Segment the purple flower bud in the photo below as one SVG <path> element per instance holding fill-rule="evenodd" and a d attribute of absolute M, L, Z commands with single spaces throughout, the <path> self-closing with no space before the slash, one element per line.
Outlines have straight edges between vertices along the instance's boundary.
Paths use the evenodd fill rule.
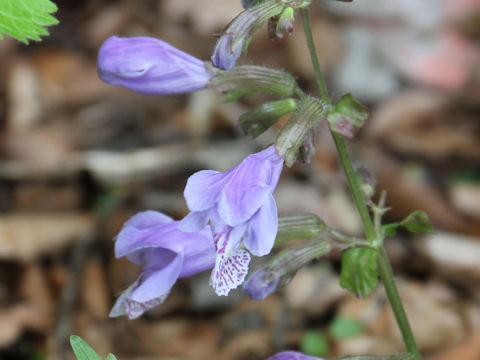
<path fill-rule="evenodd" d="M 331 241 L 325 237 L 313 241 L 309 243 L 296 246 L 288 247 L 273 257 L 271 261 L 264 267 L 256 271 L 243 285 L 243 289 L 245 293 L 255 300 L 262 300 L 281 287 L 285 286 L 291 281 L 298 270 L 313 260 L 328 253 L 332 248 Z"/>
<path fill-rule="evenodd" d="M 210 282 L 218 295 L 226 295 L 233 289 L 242 284 L 247 273 L 251 255 L 241 247 L 242 242 L 247 250 L 256 256 L 262 256 L 268 254 L 272 249 L 277 232 L 278 222 L 278 217 L 276 204 L 272 194 L 276 186 L 283 167 L 283 158 L 277 154 L 274 145 L 258 153 L 248 156 L 240 164 L 225 172 L 206 170 L 195 173 L 188 180 L 184 193 L 187 204 L 191 212 L 180 224 L 180 230 L 196 232 L 210 222 L 216 247 L 216 260 Z"/>
<path fill-rule="evenodd" d="M 262 300 L 274 292 L 278 287 L 281 278 L 280 276 L 276 276 L 270 272 L 268 268 L 261 268 L 261 269 L 252 274 L 247 281 L 243 284 L 242 289 L 248 296 L 254 300 Z"/>
<path fill-rule="evenodd" d="M 234 67 L 237 60 L 241 54 L 246 48 L 255 32 L 270 18 L 279 15 L 282 11 L 284 7 L 282 3 L 276 0 L 252 1 L 242 4 L 247 6 L 246 10 L 242 11 L 227 27 L 217 42 L 211 59 L 214 67 L 224 70 L 230 70 Z"/>
<path fill-rule="evenodd" d="M 286 351 L 278 353 L 272 357 L 271 357 L 266 360 L 323 360 L 323 359 L 316 357 L 309 356 L 299 352 L 293 351 Z"/>
<path fill-rule="evenodd" d="M 232 34 L 225 33 L 221 36 L 217 42 L 211 59 L 213 65 L 217 68 L 223 70 L 228 70 L 232 69 L 235 65 L 242 52 L 243 48 L 243 43 L 239 42 L 238 46 L 234 46 L 232 43 L 235 38 Z"/>
<path fill-rule="evenodd" d="M 205 67 L 204 62 L 184 52 L 161 40 L 150 37 L 140 37 L 122 38 L 113 35 L 105 41 L 98 52 L 98 72 L 101 79 L 110 84 L 126 87 L 134 91 L 150 95 L 157 95 L 181 93 L 195 91 L 205 88 L 206 84 L 213 75 Z"/>
<path fill-rule="evenodd" d="M 161 213 L 153 211 L 146 211 L 137 214 L 127 221 L 115 240 L 115 254 L 117 258 L 125 256 L 136 264 L 143 264 L 144 266 L 138 279 L 119 297 L 110 314 L 113 317 L 128 315 L 130 319 L 137 318 L 149 309 L 162 303 L 178 278 L 187 277 L 213 267 L 215 260 L 215 248 L 210 229 L 205 228 L 195 233 L 186 233 L 178 230 L 178 221 L 174 221 L 169 217 Z"/>

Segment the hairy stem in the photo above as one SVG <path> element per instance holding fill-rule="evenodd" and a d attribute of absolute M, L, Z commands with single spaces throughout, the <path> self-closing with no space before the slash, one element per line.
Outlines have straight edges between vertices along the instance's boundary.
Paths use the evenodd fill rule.
<path fill-rule="evenodd" d="M 382 239 L 377 236 L 374 225 L 371 218 L 357 179 L 345 142 L 342 136 L 332 132 L 332 134 L 353 198 L 361 219 L 367 239 L 373 244 L 380 244 L 376 246 L 378 253 L 378 269 L 398 325 L 402 334 L 405 345 L 409 352 L 414 356 L 415 360 L 421 360 L 421 356 L 415 341 L 395 283 L 391 267 L 387 256 L 383 247 Z M 331 100 L 328 94 L 321 70 L 319 64 L 313 39 L 308 8 L 303 8 L 301 11 L 304 30 L 317 82 L 322 99 L 327 105 L 331 105 Z"/>

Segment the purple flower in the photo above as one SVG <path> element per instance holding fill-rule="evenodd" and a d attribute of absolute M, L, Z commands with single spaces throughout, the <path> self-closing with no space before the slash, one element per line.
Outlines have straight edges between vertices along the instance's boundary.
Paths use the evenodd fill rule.
<path fill-rule="evenodd" d="M 99 77 L 104 81 L 110 84 L 124 86 L 134 91 L 150 95 L 157 95 L 189 92 L 203 89 L 213 74 L 207 71 L 203 62 L 163 41 L 152 37 L 140 37 L 122 38 L 113 35 L 105 41 L 99 50 L 98 59 L 98 67 Z"/>
<path fill-rule="evenodd" d="M 159 212 L 153 211 L 146 211 L 137 214 L 127 221 L 115 240 L 115 256 L 119 258 L 125 256 L 132 262 L 144 266 L 138 279 L 119 297 L 110 314 L 111 318 L 127 314 L 132 319 L 138 317 L 149 309 L 162 303 L 177 279 L 190 276 L 213 267 L 215 263 L 215 248 L 210 229 L 205 228 L 195 233 L 186 233 L 178 230 L 178 221 L 174 221 L 169 217 Z"/>
<path fill-rule="evenodd" d="M 210 279 L 210 283 L 218 295 L 226 295 L 243 282 L 247 273 L 251 255 L 246 250 L 241 248 L 242 241 L 246 249 L 256 256 L 262 256 L 268 254 L 272 249 L 277 232 L 278 222 L 278 217 L 276 204 L 272 194 L 276 186 L 283 167 L 283 158 L 277 154 L 274 145 L 260 152 L 246 157 L 239 165 L 225 172 L 220 172 L 209 170 L 200 171 L 192 175 L 188 180 L 184 193 L 187 204 L 191 212 L 180 224 L 180 229 L 194 232 L 203 228 L 209 221 L 213 233 L 216 249 L 216 259 L 214 268 Z"/>
<path fill-rule="evenodd" d="M 266 360 L 323 360 L 323 359 L 316 357 L 309 356 L 299 352 L 293 351 L 286 351 L 278 353 L 272 357 L 271 357 Z"/>
<path fill-rule="evenodd" d="M 232 34 L 226 34 L 222 35 L 218 40 L 214 49 L 213 54 L 211 58 L 212 64 L 217 68 L 223 70 L 231 70 L 235 65 L 242 52 L 242 44 L 240 41 L 240 46 L 233 46 L 232 43 L 235 38 Z"/>
<path fill-rule="evenodd" d="M 268 268 L 261 268 L 250 276 L 250 277 L 243 285 L 243 291 L 251 298 L 255 300 L 262 300 L 271 294 L 278 288 L 281 278 L 280 276 L 276 276 L 270 272 Z"/>

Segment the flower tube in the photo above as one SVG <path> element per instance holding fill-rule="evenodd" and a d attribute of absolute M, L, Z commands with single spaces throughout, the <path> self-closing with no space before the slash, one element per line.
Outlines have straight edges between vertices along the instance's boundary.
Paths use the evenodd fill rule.
<path fill-rule="evenodd" d="M 213 74 L 205 68 L 204 62 L 184 52 L 161 40 L 150 37 L 139 37 L 121 38 L 113 35 L 105 41 L 99 50 L 97 63 L 99 76 L 104 82 L 114 85 L 119 85 L 147 95 L 160 95 L 190 92 L 203 89 Z"/>

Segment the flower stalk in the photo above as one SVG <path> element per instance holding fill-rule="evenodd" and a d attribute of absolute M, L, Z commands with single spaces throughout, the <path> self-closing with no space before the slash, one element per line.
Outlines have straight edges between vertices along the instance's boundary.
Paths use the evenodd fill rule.
<path fill-rule="evenodd" d="M 378 269 L 398 325 L 400 329 L 407 350 L 413 355 L 415 360 L 422 360 L 412 332 L 395 283 L 391 266 L 383 246 L 383 239 L 378 237 L 360 188 L 357 177 L 353 169 L 352 163 L 344 140 L 342 136 L 332 132 L 333 137 L 353 198 L 361 219 L 367 239 L 377 249 L 378 255 Z M 304 30 L 315 75 L 322 99 L 327 105 L 331 105 L 331 100 L 328 93 L 319 64 L 313 39 L 308 8 L 303 8 L 301 11 Z"/>

